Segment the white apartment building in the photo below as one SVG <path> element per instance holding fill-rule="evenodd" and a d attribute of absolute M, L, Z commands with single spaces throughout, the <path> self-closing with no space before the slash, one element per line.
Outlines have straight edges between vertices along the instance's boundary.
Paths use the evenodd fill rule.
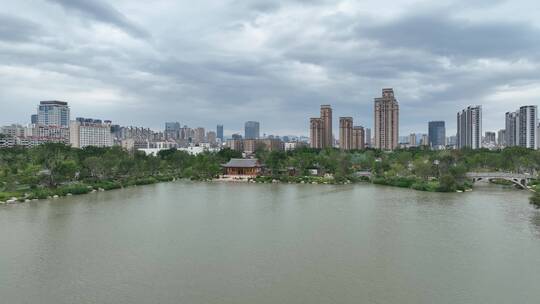
<path fill-rule="evenodd" d="M 70 143 L 72 147 L 77 148 L 83 148 L 88 146 L 103 147 L 109 147 L 113 146 L 113 137 L 111 131 L 111 123 L 102 123 L 98 121 L 88 122 L 90 121 L 82 121 L 78 120 L 70 122 Z"/>

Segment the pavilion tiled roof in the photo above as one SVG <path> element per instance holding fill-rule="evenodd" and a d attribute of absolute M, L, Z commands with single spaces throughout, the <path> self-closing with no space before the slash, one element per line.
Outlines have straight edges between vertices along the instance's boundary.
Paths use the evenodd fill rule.
<path fill-rule="evenodd" d="M 261 167 L 262 167 L 258 160 L 259 159 L 236 159 L 232 158 L 228 163 L 222 165 L 222 167 L 246 168 Z"/>

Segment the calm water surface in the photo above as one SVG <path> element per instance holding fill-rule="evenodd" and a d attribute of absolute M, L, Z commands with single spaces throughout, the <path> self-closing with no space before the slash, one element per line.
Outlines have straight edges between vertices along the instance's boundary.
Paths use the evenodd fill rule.
<path fill-rule="evenodd" d="M 0 303 L 220 303 L 466 303 L 540 303 L 540 213 L 527 203 L 528 193 L 493 186 L 479 187 L 473 193 L 453 194 L 426 193 L 371 185 L 337 186 L 307 185 L 267 185 L 177 182 L 8 206 L 0 206 Z"/>

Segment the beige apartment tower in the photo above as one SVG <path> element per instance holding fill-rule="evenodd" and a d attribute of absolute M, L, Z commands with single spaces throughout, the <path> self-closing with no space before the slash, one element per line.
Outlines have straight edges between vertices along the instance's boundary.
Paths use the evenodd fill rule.
<path fill-rule="evenodd" d="M 310 147 L 315 149 L 319 149 L 323 148 L 323 122 L 321 118 L 311 118 L 310 121 Z"/>
<path fill-rule="evenodd" d="M 353 121 L 352 117 L 340 117 L 339 120 L 339 125 L 340 129 L 339 136 L 339 145 L 341 150 L 351 150 L 352 148 L 353 132 Z"/>
<path fill-rule="evenodd" d="M 332 109 L 330 105 L 321 105 L 320 114 L 320 118 L 322 121 L 323 126 L 322 135 L 322 148 L 334 147 L 333 146 L 332 123 Z"/>
<path fill-rule="evenodd" d="M 357 150 L 361 150 L 365 148 L 365 132 L 363 127 L 361 126 L 354 126 L 352 129 L 352 148 L 350 149 Z"/>
<path fill-rule="evenodd" d="M 394 93 L 392 88 L 386 88 L 382 90 L 382 97 L 374 99 L 374 124 L 375 148 L 385 150 L 392 150 L 398 147 L 399 129 L 399 106 L 397 101 L 395 98 Z"/>

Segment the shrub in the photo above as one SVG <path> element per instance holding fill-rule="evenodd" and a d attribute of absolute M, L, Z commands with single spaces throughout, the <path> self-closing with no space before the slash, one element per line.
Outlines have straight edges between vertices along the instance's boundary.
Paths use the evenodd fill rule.
<path fill-rule="evenodd" d="M 158 181 L 154 178 L 152 177 L 149 177 L 145 178 L 140 178 L 136 180 L 135 180 L 134 184 L 137 185 L 144 185 L 153 184 L 157 182 Z"/>
<path fill-rule="evenodd" d="M 435 181 L 425 182 L 427 181 L 416 181 L 411 187 L 416 190 L 423 191 L 433 192 L 437 192 L 440 187 L 440 186 L 439 182 Z"/>
<path fill-rule="evenodd" d="M 173 180 L 174 178 L 174 176 L 165 175 L 162 175 L 154 177 L 160 182 L 169 182 Z"/>
<path fill-rule="evenodd" d="M 97 190 L 97 189 L 101 188 L 105 190 L 109 190 L 118 189 L 122 187 L 122 185 L 120 182 L 112 181 L 100 181 L 93 184 L 92 187 Z"/>
<path fill-rule="evenodd" d="M 375 177 L 374 179 L 373 177 L 372 183 L 375 184 L 384 185 L 388 185 L 387 179 L 383 177 Z"/>
<path fill-rule="evenodd" d="M 50 196 L 53 196 L 54 194 L 50 189 L 42 188 L 33 189 L 28 198 L 31 199 L 45 199 Z"/>
<path fill-rule="evenodd" d="M 447 174 L 442 176 L 439 181 L 439 186 L 437 190 L 437 191 L 442 192 L 455 192 L 457 188 L 457 186 L 455 178 L 451 175 Z"/>
<path fill-rule="evenodd" d="M 55 194 L 60 196 L 64 196 L 70 193 L 74 195 L 78 195 L 85 194 L 89 193 L 92 190 L 85 184 L 73 184 L 64 186 L 61 187 L 56 189 Z"/>
<path fill-rule="evenodd" d="M 416 182 L 416 178 L 410 177 L 387 177 L 389 178 L 381 177 L 377 177 L 372 180 L 373 184 L 387 185 L 405 188 L 411 188 Z"/>

